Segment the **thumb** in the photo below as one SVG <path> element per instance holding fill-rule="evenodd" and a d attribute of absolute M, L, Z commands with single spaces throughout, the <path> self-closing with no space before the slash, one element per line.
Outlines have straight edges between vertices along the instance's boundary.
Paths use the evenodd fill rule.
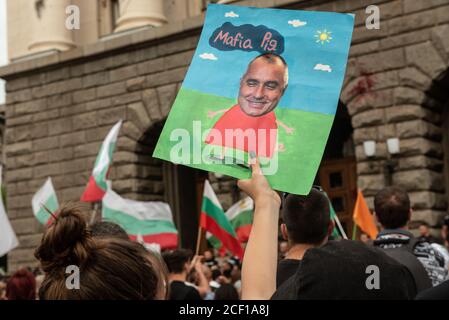
<path fill-rule="evenodd" d="M 247 192 L 249 185 L 250 187 L 251 180 L 249 179 L 244 179 L 242 180 L 238 180 L 237 183 L 238 187 L 242 190 L 246 192 Z"/>
<path fill-rule="evenodd" d="M 250 165 L 252 172 L 253 176 L 255 174 L 262 174 L 259 161 L 254 151 L 251 151 L 250 154 Z"/>

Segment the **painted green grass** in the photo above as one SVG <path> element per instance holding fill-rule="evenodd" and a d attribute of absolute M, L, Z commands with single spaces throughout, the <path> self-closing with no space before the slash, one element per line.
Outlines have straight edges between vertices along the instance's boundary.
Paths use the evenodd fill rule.
<path fill-rule="evenodd" d="M 279 152 L 267 163 L 263 165 L 263 172 L 268 173 L 267 177 L 272 187 L 277 190 L 298 194 L 305 194 L 309 192 L 319 166 L 333 121 L 334 116 L 318 113 L 308 112 L 277 107 L 275 113 L 278 120 L 295 129 L 292 135 L 287 135 L 282 127 L 278 126 L 278 143 L 284 143 L 286 151 Z M 207 164 L 194 162 L 202 162 L 200 158 L 192 156 L 194 150 L 200 152 L 207 146 L 210 150 L 211 146 L 205 144 L 203 139 L 193 133 L 193 121 L 200 121 L 202 132 L 211 129 L 220 116 L 220 114 L 212 119 L 207 117 L 207 110 L 215 111 L 229 108 L 235 104 L 237 100 L 206 94 L 191 90 L 181 88 L 161 134 L 153 156 L 165 160 L 187 165 L 191 167 L 225 174 L 240 179 L 250 177 L 250 170 L 235 164 Z M 190 150 L 190 154 L 185 161 L 173 161 L 170 155 L 173 150 L 179 150 L 181 139 L 170 138 L 175 129 L 185 129 L 189 134 L 190 138 L 184 146 L 186 150 Z M 274 175 L 269 173 L 275 171 Z"/>

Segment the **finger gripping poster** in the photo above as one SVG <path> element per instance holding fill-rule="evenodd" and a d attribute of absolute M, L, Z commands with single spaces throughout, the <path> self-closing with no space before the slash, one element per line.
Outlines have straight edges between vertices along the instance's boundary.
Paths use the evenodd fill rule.
<path fill-rule="evenodd" d="M 354 22 L 353 14 L 274 9 L 264 9 L 225 5 L 209 5 L 200 39 L 190 66 L 160 136 L 153 156 L 175 163 L 232 176 L 241 179 L 250 177 L 250 154 L 257 155 L 264 173 L 274 189 L 297 194 L 307 194 L 310 190 L 320 163 L 335 115 L 345 71 Z"/>

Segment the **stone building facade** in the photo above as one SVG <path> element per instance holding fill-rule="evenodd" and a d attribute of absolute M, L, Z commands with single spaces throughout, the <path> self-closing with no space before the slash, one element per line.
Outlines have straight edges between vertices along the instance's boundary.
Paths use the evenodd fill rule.
<path fill-rule="evenodd" d="M 8 215 L 19 238 L 20 247 L 8 254 L 8 266 L 12 271 L 21 265 L 34 265 L 33 251 L 40 239 L 43 229 L 31 213 L 31 197 L 50 175 L 60 201 L 78 200 L 84 189 L 101 143 L 111 126 L 120 119 L 125 120 L 118 141 L 110 176 L 115 190 L 125 197 L 146 200 L 164 200 L 174 203 L 180 229 L 190 223 L 189 230 L 195 230 L 196 220 L 185 206 L 187 199 L 179 199 L 179 193 L 193 199 L 199 193 L 191 186 L 208 175 L 203 172 L 194 172 L 151 158 L 152 150 L 194 53 L 204 19 L 203 14 L 153 28 L 138 30 L 108 39 L 11 63 L 0 69 L 0 77 L 6 80 L 5 174 L 8 199 Z M 408 189 L 414 206 L 413 221 L 424 220 L 437 229 L 447 209 L 447 115 L 445 111 L 449 97 L 448 63 L 449 59 L 449 0 L 348 0 L 320 1 L 261 0 L 257 1 L 236 1 L 238 5 L 308 10 L 319 10 L 356 13 L 356 22 L 340 106 L 349 115 L 355 159 L 354 176 L 358 187 L 362 189 L 370 205 L 375 192 L 386 185 L 390 163 L 392 183 Z M 225 208 L 241 196 L 233 179 L 208 174 Z M 380 9 L 380 29 L 367 30 L 365 7 L 375 3 Z M 386 139 L 393 137 L 400 139 L 400 154 L 393 156 L 388 155 Z M 363 142 L 376 140 L 376 154 L 370 158 L 365 155 Z"/>

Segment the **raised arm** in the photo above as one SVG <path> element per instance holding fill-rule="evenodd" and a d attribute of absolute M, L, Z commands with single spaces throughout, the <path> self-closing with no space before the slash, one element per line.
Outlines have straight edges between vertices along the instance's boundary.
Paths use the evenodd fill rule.
<path fill-rule="evenodd" d="M 209 283 L 204 273 L 202 268 L 201 259 L 203 257 L 200 257 L 195 265 L 195 269 L 197 273 L 198 277 L 198 290 L 201 296 L 204 298 L 211 290 Z"/>
<path fill-rule="evenodd" d="M 197 274 L 198 278 L 198 286 L 196 287 L 201 297 L 203 298 L 205 297 L 207 293 L 211 291 L 209 284 L 205 275 L 202 269 L 202 265 L 201 260 L 202 260 L 202 256 L 195 255 L 191 263 L 191 268 L 193 268 Z"/>
<path fill-rule="evenodd" d="M 238 186 L 254 200 L 255 206 L 253 224 L 243 260 L 242 271 L 242 300 L 252 300 L 256 299 L 263 300 L 269 299 L 275 291 L 276 287 L 277 251 L 278 226 L 279 210 L 281 201 L 279 195 L 270 187 L 268 182 L 262 173 L 257 159 L 256 163 L 251 166 L 252 170 L 252 175 L 251 179 L 238 181 Z"/>

